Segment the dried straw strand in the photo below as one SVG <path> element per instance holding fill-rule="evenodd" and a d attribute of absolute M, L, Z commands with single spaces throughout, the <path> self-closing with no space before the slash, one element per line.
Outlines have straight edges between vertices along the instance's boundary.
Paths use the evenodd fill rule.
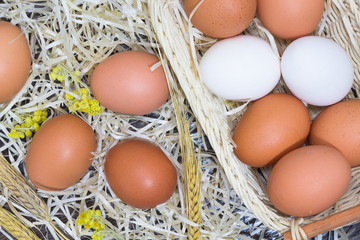
<path fill-rule="evenodd" d="M 197 69 L 194 69 L 194 56 L 191 52 L 190 39 L 183 16 L 178 11 L 182 6 L 176 6 L 180 1 L 153 0 L 148 2 L 151 16 L 156 34 L 173 69 L 197 119 L 208 137 L 211 145 L 216 153 L 217 157 L 232 185 L 237 193 L 242 199 L 247 207 L 251 209 L 262 222 L 274 229 L 286 230 L 289 225 L 288 220 L 275 214 L 273 210 L 268 208 L 261 199 L 266 197 L 264 192 L 257 185 L 257 181 L 252 173 L 250 168 L 239 162 L 233 152 L 233 143 L 230 135 L 231 131 L 226 114 L 226 108 L 223 100 L 210 93 L 201 81 L 197 77 Z"/>
<path fill-rule="evenodd" d="M 182 154 L 184 178 L 186 192 L 185 193 L 185 199 L 187 218 L 195 224 L 193 225 L 187 224 L 187 233 L 188 239 L 193 240 L 200 239 L 200 229 L 199 225 L 201 224 L 201 186 L 200 163 L 200 156 L 198 159 L 195 153 L 194 146 L 191 137 L 185 109 L 183 102 L 184 102 L 184 96 L 176 83 L 168 81 L 170 88 L 170 94 L 173 101 L 173 104 L 176 117 L 179 135 L 179 143 Z M 162 62 L 167 61 L 161 56 Z M 166 78 L 169 78 L 168 73 Z"/>
<path fill-rule="evenodd" d="M 208 39 L 192 27 L 182 9 L 181 1 L 177 0 L 172 1 L 156 0 L 148 2 L 151 16 L 158 39 L 176 75 L 180 85 L 196 117 L 207 136 L 220 164 L 223 168 L 232 186 L 247 208 L 252 212 L 268 227 L 277 231 L 282 232 L 290 228 L 290 218 L 276 211 L 267 198 L 264 186 L 259 183 L 254 170 L 239 161 L 233 153 L 234 144 L 231 137 L 231 131 L 234 127 L 234 121 L 227 110 L 226 102 L 210 93 L 198 77 L 198 68 L 197 63 L 198 59 L 205 50 L 217 40 Z M 360 8 L 359 4 L 352 0 L 348 1 L 332 0 L 330 4 L 329 12 L 324 29 L 325 36 L 334 40 L 346 49 L 353 61 L 355 68 L 354 90 L 358 92 L 359 73 L 358 37 L 358 13 L 353 13 L 353 11 Z M 317 216 L 305 219 L 304 222 L 311 222 L 347 206 L 345 202 L 354 201 L 344 196 L 336 205 L 335 211 L 330 209 Z M 253 23 L 244 33 L 249 34 L 262 35 L 258 25 Z M 289 43 L 275 37 L 275 42 L 281 53 Z M 284 86 L 280 84 L 276 91 L 285 91 Z M 357 194 L 358 188 L 354 187 L 348 191 Z M 347 98 L 353 98 L 350 92 Z M 354 175 L 359 169 L 353 169 Z M 316 110 L 309 108 L 309 112 Z M 358 179 L 353 178 L 354 183 Z"/>
<path fill-rule="evenodd" d="M 186 205 L 187 215 L 188 219 L 195 223 L 195 224 L 200 225 L 201 221 L 201 183 L 200 166 L 200 162 L 195 153 L 193 143 L 190 135 L 189 128 L 184 110 L 183 103 L 178 101 L 177 97 L 173 97 L 174 107 L 176 115 L 178 119 L 179 135 L 180 139 L 179 141 L 183 159 L 183 167 L 185 184 L 186 194 Z M 188 239 L 195 240 L 200 238 L 200 227 L 196 226 L 188 225 Z"/>
<path fill-rule="evenodd" d="M 11 197 L 14 201 L 25 208 L 31 213 L 33 217 L 50 223 L 50 224 L 58 233 L 63 239 L 67 239 L 61 231 L 52 223 L 51 218 L 48 213 L 47 205 L 45 203 L 37 194 L 34 189 L 22 175 L 0 154 L 0 183 L 10 191 Z"/>
<path fill-rule="evenodd" d="M 32 229 L 25 225 L 17 218 L 11 213 L 2 207 L 0 207 L 0 224 L 3 229 L 4 229 L 14 237 L 20 240 L 40 240 L 36 234 L 32 231 Z"/>

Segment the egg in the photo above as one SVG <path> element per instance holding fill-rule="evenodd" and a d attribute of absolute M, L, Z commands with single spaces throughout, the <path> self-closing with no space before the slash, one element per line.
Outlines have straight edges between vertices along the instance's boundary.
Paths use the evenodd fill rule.
<path fill-rule="evenodd" d="M 256 0 L 224 0 L 220 1 L 216 0 L 205 0 L 201 4 L 194 13 L 191 19 L 191 23 L 200 31 L 206 35 L 216 38 L 226 38 L 235 36 L 245 30 L 251 24 L 256 12 Z M 184 8 L 187 15 L 189 18 L 192 12 L 201 1 L 202 0 L 184 0 Z"/>
<path fill-rule="evenodd" d="M 260 20 L 267 29 L 276 36 L 286 39 L 294 39 L 311 34 L 319 24 L 323 15 L 325 0 L 257 0 L 257 13 Z"/>
<path fill-rule="evenodd" d="M 93 155 L 92 154 L 96 149 L 96 138 L 93 129 L 86 122 L 76 115 L 68 114 L 62 114 L 54 117 L 46 121 L 35 134 L 28 149 L 25 164 L 27 174 L 30 180 L 37 188 L 52 191 L 61 191 L 77 183 L 86 172 L 91 164 Z"/>
<path fill-rule="evenodd" d="M 22 88 L 25 84 L 28 78 L 30 72 L 31 62 L 31 54 L 28 42 L 26 38 L 21 29 L 7 21 L 0 21 L 0 86 L 1 84 L 0 93 L 0 103 L 5 102 L 9 100 L 15 96 Z"/>
<path fill-rule="evenodd" d="M 225 99 L 237 101 L 255 100 L 264 96 L 270 92 L 278 83 L 281 75 L 280 70 L 280 61 L 273 51 L 269 43 L 259 37 L 243 35 L 221 40 L 210 47 L 201 58 L 199 66 L 201 79 L 209 90 L 216 95 Z"/>
<path fill-rule="evenodd" d="M 352 100 L 348 100 L 337 103 L 326 108 L 313 120 L 310 131 L 308 142 L 311 145 L 318 144 L 331 146 L 337 148 L 347 159 L 352 167 L 360 165 L 360 99 L 354 99 Z"/>
<path fill-rule="evenodd" d="M 245 112 L 238 122 L 233 134 L 233 140 L 236 145 L 234 151 L 239 160 L 250 166 L 257 167 L 262 167 L 275 164 L 283 155 L 303 145 L 309 133 L 310 127 L 310 117 L 306 107 L 302 102 L 290 94 L 280 93 L 272 93 L 252 103 Z"/>
<path fill-rule="evenodd" d="M 235 36 L 244 31 L 250 24 L 255 17 L 256 9 L 256 0 L 224 0 L 220 1 L 214 0 L 206 0 L 201 3 L 194 13 L 191 19 L 191 23 L 200 31 L 206 35 L 216 38 L 226 38 Z M 193 11 L 202 0 L 184 0 L 184 8 L 187 15 L 189 18 Z"/>
<path fill-rule="evenodd" d="M 160 147 L 151 142 L 139 139 L 127 139 L 112 147 L 107 154 L 105 164 L 105 175 L 111 189 L 122 201 L 131 206 L 136 208 L 145 209 L 153 208 L 160 204 L 165 203 L 172 195 L 175 189 L 177 181 L 177 175 L 176 170 L 172 163 L 161 149 Z"/>
<path fill-rule="evenodd" d="M 165 73 L 162 65 L 156 66 L 160 61 L 157 56 L 143 51 L 127 51 L 113 54 L 96 66 L 91 76 L 90 83 L 91 90 L 95 97 L 102 105 L 112 111 L 127 114 L 133 114 L 142 115 L 150 113 L 156 110 L 166 102 L 169 96 L 169 90 Z"/>
<path fill-rule="evenodd" d="M 279 160 L 273 168 L 268 179 L 267 188 L 269 198 L 274 207 L 283 213 L 291 216 L 300 217 L 305 217 L 317 214 L 329 208 L 339 200 L 345 192 L 351 180 L 351 169 L 349 164 L 341 153 L 333 147 L 318 145 L 313 145 L 296 149 L 287 154 Z"/>
<path fill-rule="evenodd" d="M 327 106 L 335 103 L 343 99 L 349 92 L 354 81 L 354 68 L 350 57 L 342 47 L 330 39 L 317 36 L 306 36 L 298 39 L 289 44 L 282 55 L 281 64 L 282 75 L 285 83 L 292 93 L 300 99 L 309 104 L 317 106 Z"/>

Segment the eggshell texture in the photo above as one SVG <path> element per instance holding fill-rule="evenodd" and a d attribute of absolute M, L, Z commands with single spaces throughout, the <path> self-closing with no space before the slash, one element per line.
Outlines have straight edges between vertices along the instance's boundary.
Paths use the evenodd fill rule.
<path fill-rule="evenodd" d="M 0 21 L 0 86 L 1 84 L 0 93 L 0 102 L 4 102 L 9 100 L 15 96 L 22 88 L 26 82 L 28 78 L 30 70 L 31 62 L 31 55 L 29 46 L 26 37 L 18 27 L 14 25 L 9 22 L 4 21 Z"/>
<path fill-rule="evenodd" d="M 192 24 L 201 32 L 209 36 L 217 38 L 226 38 L 234 36 L 245 30 L 251 24 L 256 12 L 256 0 L 224 0 L 220 1 L 216 0 L 207 0 L 202 2 L 198 9 L 195 12 L 191 20 Z M 201 0 L 184 0 L 184 9 L 189 17 L 194 8 L 198 5 Z"/>
<path fill-rule="evenodd" d="M 315 145 L 299 148 L 289 153 L 279 160 L 272 170 L 269 177 L 267 186 L 268 194 L 270 200 L 276 209 L 288 215 L 299 217 L 304 217 L 317 214 L 329 208 L 338 201 L 345 192 L 351 180 L 351 169 L 349 164 L 341 153 L 334 148 L 328 146 Z"/>
<path fill-rule="evenodd" d="M 64 114 L 52 118 L 46 121 L 39 129 L 34 136 L 31 142 L 27 153 L 26 162 L 26 171 L 31 182 L 38 188 L 45 190 L 56 191 L 63 190 L 71 186 L 80 180 L 83 175 L 85 174 L 91 163 L 92 153 L 96 148 L 96 140 L 95 135 L 92 129 L 86 122 L 76 115 L 68 114 Z"/>
<path fill-rule="evenodd" d="M 340 102 L 328 107 L 324 110 L 314 119 L 312 123 L 308 141 L 310 145 L 317 144 L 332 146 L 338 149 L 347 159 L 352 167 L 360 165 L 360 99 L 354 99 Z"/>
<path fill-rule="evenodd" d="M 143 51 L 126 51 L 112 55 L 99 64 L 92 73 L 90 84 L 91 89 L 94 95 L 103 106 L 115 112 L 140 115 L 147 114 L 155 110 L 165 103 L 169 95 L 169 91 L 165 74 L 162 65 L 153 70 L 150 68 L 160 61 L 157 56 Z"/>
<path fill-rule="evenodd" d="M 319 24 L 323 15 L 324 9 L 324 0 L 258 0 L 257 5 L 257 12 L 260 20 L 269 31 L 276 36 L 286 39 L 294 39 L 311 34 Z"/>
<path fill-rule="evenodd" d="M 333 40 L 317 36 L 306 36 L 298 39 L 289 44 L 282 55 L 281 64 L 282 75 L 285 83 L 294 95 L 305 102 L 317 106 L 327 106 L 335 103 L 341 100 L 349 93 L 354 81 L 354 68 L 350 57 L 344 49 Z"/>
<path fill-rule="evenodd" d="M 105 165 L 105 172 L 108 183 L 115 194 L 124 202 L 136 208 L 145 209 L 153 208 L 162 203 L 166 202 L 172 195 L 175 189 L 177 180 L 177 175 L 176 170 L 163 151 L 156 145 L 147 141 L 135 139 L 130 139 L 121 142 L 111 148 L 107 155 Z"/>
<path fill-rule="evenodd" d="M 274 53 L 269 43 L 258 37 L 246 35 L 242 35 L 218 41 L 210 48 L 206 52 L 200 61 L 200 75 L 201 79 L 208 88 L 211 91 L 216 95 L 229 100 L 240 101 L 255 100 L 264 96 L 272 90 L 280 80 L 280 62 L 278 58 Z"/>
<path fill-rule="evenodd" d="M 277 162 L 282 156 L 296 148 L 302 146 L 306 140 L 310 129 L 310 116 L 304 104 L 292 95 L 281 93 L 274 93 L 266 96 L 252 103 L 242 116 L 237 125 L 233 134 L 233 139 L 236 145 L 234 151 L 239 160 L 248 165 L 255 167 L 261 167 L 271 165 Z"/>

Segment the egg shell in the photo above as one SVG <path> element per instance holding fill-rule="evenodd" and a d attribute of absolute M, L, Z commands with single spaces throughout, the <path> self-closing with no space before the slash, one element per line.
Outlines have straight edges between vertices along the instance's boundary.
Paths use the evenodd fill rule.
<path fill-rule="evenodd" d="M 354 81 L 354 68 L 350 57 L 342 47 L 332 40 L 327 38 L 316 36 L 306 36 L 298 39 L 290 43 L 285 50 L 282 56 L 281 63 L 281 69 L 284 82 L 294 95 L 306 103 L 317 106 L 327 106 L 335 103 L 341 100 L 349 93 Z"/>
<path fill-rule="evenodd" d="M 175 189 L 177 181 L 177 176 L 176 169 L 160 147 L 150 142 L 138 139 L 128 139 L 119 143 L 110 149 L 106 157 L 105 166 L 105 174 L 110 187 L 117 196 L 124 202 L 136 208 L 145 209 L 153 208 L 160 204 L 165 203 L 172 195 Z"/>
<path fill-rule="evenodd" d="M 86 122 L 76 115 L 68 114 L 63 114 L 52 118 L 46 121 L 35 134 L 28 149 L 26 159 L 26 171 L 30 180 L 37 188 L 52 191 L 59 191 L 67 188 L 78 182 L 88 169 L 91 164 L 93 155 L 92 154 L 96 149 L 96 138 L 92 128 Z"/>
<path fill-rule="evenodd" d="M 268 181 L 267 189 L 269 198 L 276 209 L 288 215 L 298 217 L 305 217 L 317 214 L 329 208 L 338 201 L 345 192 L 351 180 L 351 169 L 349 164 L 341 153 L 336 149 L 332 147 L 319 145 L 312 145 L 299 148 L 287 154 L 278 161 L 271 171 Z"/>
<path fill-rule="evenodd" d="M 27 39 L 26 38 L 21 29 L 7 21 L 0 21 L 0 86 L 1 84 L 0 93 L 0 103 L 7 101 L 14 97 L 22 88 L 25 84 L 28 78 L 31 66 L 31 54 Z"/>
<path fill-rule="evenodd" d="M 199 64 L 200 70 L 200 75 L 201 79 L 210 91 L 216 95 L 225 99 L 239 101 L 255 100 L 264 96 L 270 92 L 278 83 L 281 75 L 280 70 L 280 61 L 273 51 L 269 43 L 258 37 L 246 35 L 243 35 L 221 40 L 216 43 L 209 48 L 201 59 Z"/>
<path fill-rule="evenodd" d="M 112 111 L 127 114 L 133 114 L 142 115 L 147 114 L 157 109 L 165 103 L 169 96 L 169 91 L 165 74 L 163 67 L 160 65 L 153 70 L 151 69 L 155 64 L 159 63 L 158 57 L 147 52 L 141 51 L 126 51 L 112 55 L 97 65 L 91 76 L 90 85 L 93 94 L 98 101 L 105 107 Z"/>
<path fill-rule="evenodd" d="M 309 35 L 314 31 L 319 24 L 323 15 L 325 0 L 257 0 L 257 13 L 264 26 L 274 35 L 286 39 L 294 39 Z"/>
<path fill-rule="evenodd" d="M 220 1 L 216 0 L 207 0 L 202 2 L 198 9 L 195 12 L 191 19 L 192 24 L 201 32 L 209 36 L 217 38 L 226 38 L 235 36 L 245 30 L 251 24 L 256 12 L 256 0 L 224 0 Z M 189 17 L 194 8 L 202 1 L 200 0 L 184 0 L 184 7 L 185 11 Z"/>
<path fill-rule="evenodd" d="M 306 107 L 302 102 L 290 94 L 280 93 L 272 93 L 252 103 L 245 112 L 238 123 L 233 134 L 233 139 L 236 145 L 234 151 L 239 160 L 250 166 L 257 167 L 262 167 L 275 164 L 282 156 L 296 148 L 302 146 L 306 140 L 310 129 L 310 117 Z"/>
<path fill-rule="evenodd" d="M 337 148 L 347 159 L 352 167 L 360 165 L 360 99 L 353 99 L 352 100 L 348 100 L 337 103 L 326 108 L 313 120 L 310 131 L 308 142 L 311 145 L 318 145 L 318 144 L 331 146 Z"/>

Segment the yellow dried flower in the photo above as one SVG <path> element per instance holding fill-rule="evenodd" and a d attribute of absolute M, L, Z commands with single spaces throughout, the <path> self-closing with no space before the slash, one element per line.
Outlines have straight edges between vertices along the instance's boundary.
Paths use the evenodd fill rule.
<path fill-rule="evenodd" d="M 71 101 L 75 99 L 74 98 L 71 94 L 67 93 L 65 94 L 65 98 L 67 101 Z"/>
<path fill-rule="evenodd" d="M 23 115 L 19 117 L 22 118 L 24 122 L 20 125 L 18 124 L 13 127 L 8 135 L 11 138 L 15 138 L 13 139 L 20 138 L 25 138 L 25 136 L 31 137 L 35 131 L 36 132 L 39 129 L 41 124 L 45 121 L 47 120 L 47 109 L 41 109 L 43 110 L 38 110 L 34 112 L 30 113 L 26 113 Z"/>
<path fill-rule="evenodd" d="M 95 240 L 100 240 L 104 237 L 104 233 L 100 231 L 96 231 L 92 233 L 91 238 Z"/>
<path fill-rule="evenodd" d="M 95 240 L 101 240 L 105 235 L 109 235 L 115 239 L 123 239 L 118 233 L 110 229 L 105 226 L 104 220 L 101 215 L 102 215 L 101 211 L 99 210 L 86 210 L 81 213 L 80 213 L 76 222 L 78 225 L 82 225 L 87 229 L 92 229 L 95 231 L 91 234 L 91 238 Z"/>
<path fill-rule="evenodd" d="M 79 81 L 80 72 L 78 71 L 73 72 L 68 69 L 64 64 L 58 64 L 50 73 L 50 78 L 55 81 L 55 80 L 62 81 L 66 80 L 75 81 Z"/>
<path fill-rule="evenodd" d="M 80 81 L 80 71 L 74 71 L 70 70 L 63 64 L 58 64 L 50 73 L 50 78 L 54 80 L 64 81 L 69 81 L 74 86 L 68 85 L 72 88 L 78 89 L 71 92 L 74 94 L 66 93 L 64 97 L 67 100 L 70 112 L 78 111 L 87 113 L 94 116 L 103 113 L 103 108 L 99 104 L 97 100 L 92 98 L 88 88 L 85 84 Z"/>
<path fill-rule="evenodd" d="M 93 116 L 100 114 L 103 112 L 103 108 L 99 105 L 99 102 L 91 97 L 88 89 L 86 88 L 80 88 L 80 93 L 76 90 L 72 92 L 80 97 L 80 99 L 71 98 L 65 96 L 65 99 L 67 99 L 69 103 L 69 108 L 70 112 L 72 112 L 79 111 L 88 113 Z M 72 96 L 69 94 L 68 94 L 68 95 Z"/>

